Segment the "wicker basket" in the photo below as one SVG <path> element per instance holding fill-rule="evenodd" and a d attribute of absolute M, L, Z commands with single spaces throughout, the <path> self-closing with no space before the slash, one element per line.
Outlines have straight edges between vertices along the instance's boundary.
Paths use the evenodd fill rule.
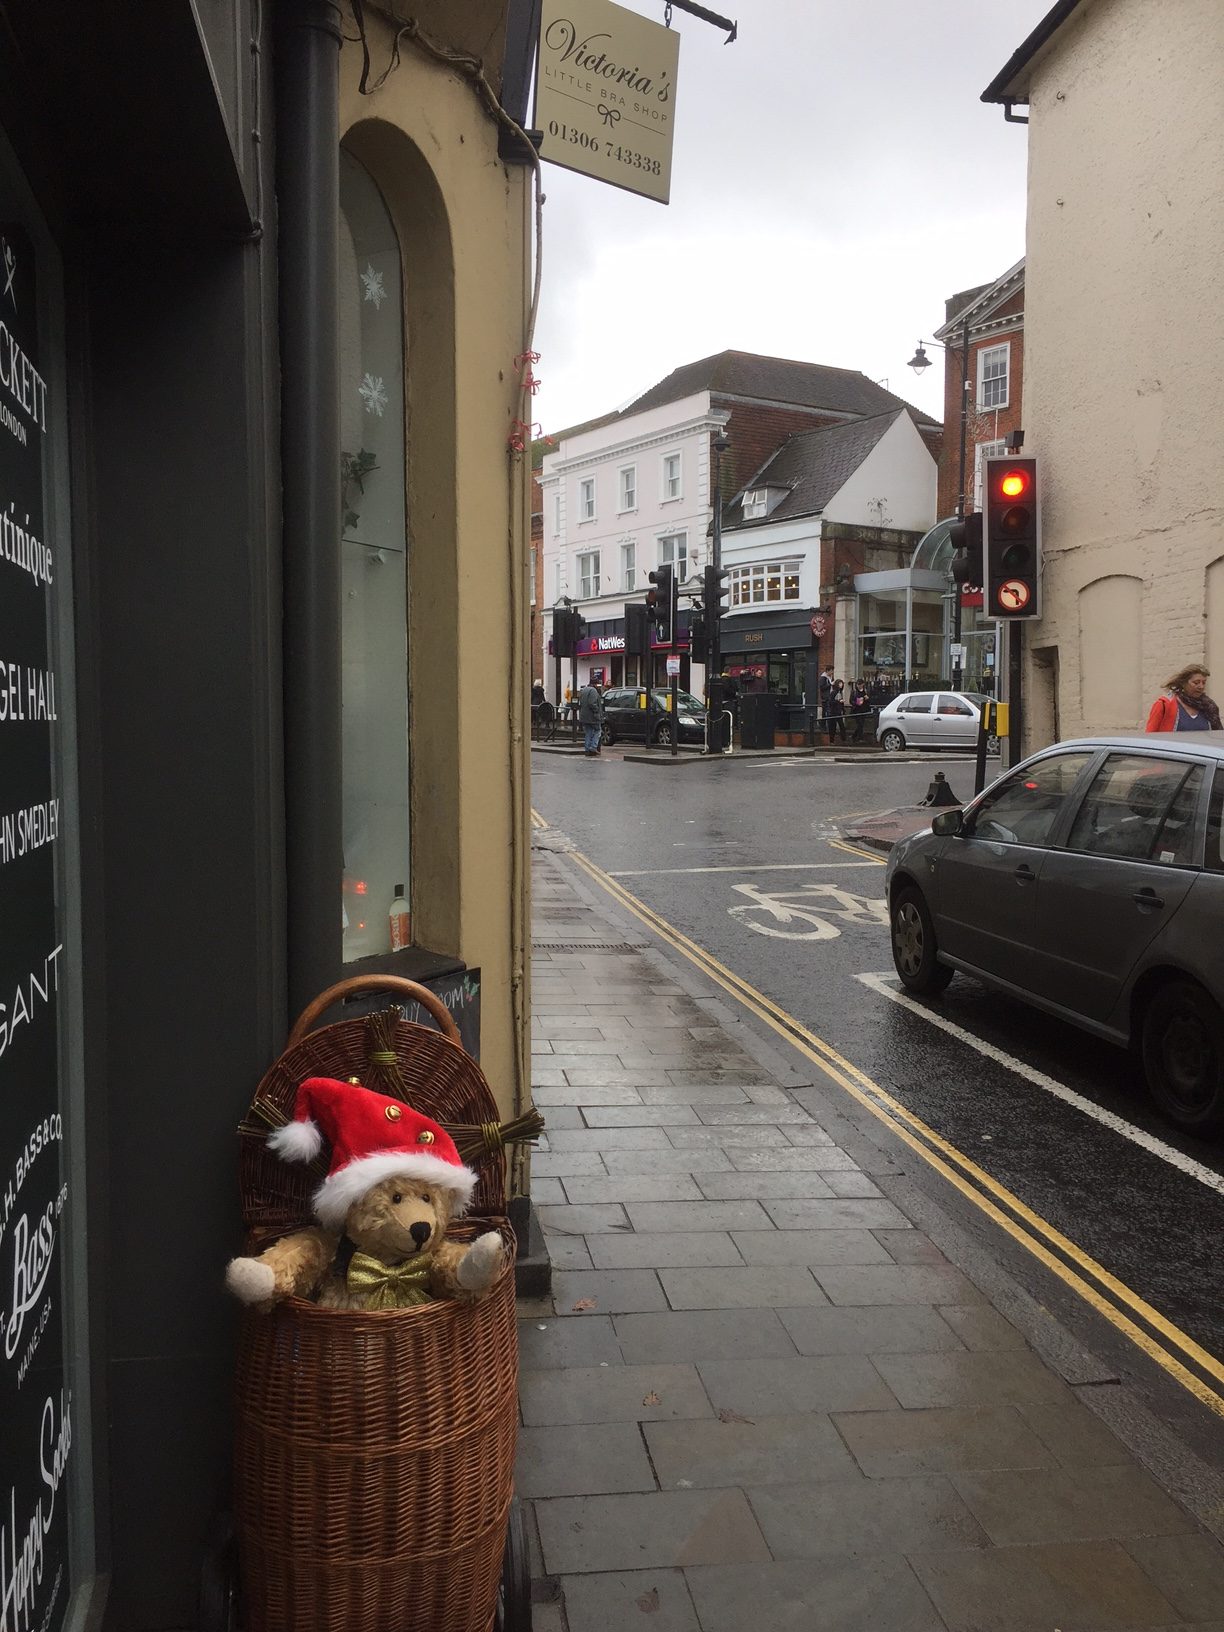
<path fill-rule="evenodd" d="M 249 1312 L 243 1320 L 237 1374 L 235 1499 L 246 1632 L 488 1632 L 493 1625 L 511 1495 L 517 1419 L 513 1236 L 505 1221 L 504 1160 L 492 1152 L 482 1160 L 472 1210 L 452 1233 L 462 1238 L 496 1226 L 507 1242 L 507 1263 L 489 1298 L 471 1307 L 444 1300 L 398 1311 L 353 1313 L 292 1300 L 268 1315 Z M 392 977 L 370 977 L 330 989 L 303 1013 L 283 1054 L 260 1084 L 242 1142 L 242 1206 L 253 1248 L 304 1222 L 319 1174 L 283 1163 L 266 1150 L 259 1126 L 291 1114 L 296 1085 L 308 1075 L 352 1077 L 449 1125 L 495 1124 L 498 1110 L 478 1065 L 460 1048 L 452 1019 L 432 992 Z M 391 990 L 423 1004 L 448 1034 L 401 1022 L 342 1021 L 313 1033 L 307 1028 L 340 997 L 353 990 Z"/>

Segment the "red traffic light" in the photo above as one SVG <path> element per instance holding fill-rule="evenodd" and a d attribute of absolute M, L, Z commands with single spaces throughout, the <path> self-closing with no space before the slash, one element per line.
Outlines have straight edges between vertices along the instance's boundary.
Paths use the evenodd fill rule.
<path fill-rule="evenodd" d="M 1031 485 L 1031 476 L 1027 470 L 1013 468 L 1002 470 L 998 479 L 999 494 L 1006 499 L 1016 499 L 1027 493 Z"/>

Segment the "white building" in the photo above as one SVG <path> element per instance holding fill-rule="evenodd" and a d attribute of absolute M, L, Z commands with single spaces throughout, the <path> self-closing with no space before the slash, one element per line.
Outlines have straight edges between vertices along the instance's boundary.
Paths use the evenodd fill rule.
<path fill-rule="evenodd" d="M 699 573 L 708 560 L 707 528 L 711 510 L 709 441 L 728 415 L 712 411 L 707 391 L 644 412 L 625 416 L 561 438 L 555 451 L 545 457 L 541 485 L 544 511 L 545 683 L 550 696 L 556 696 L 556 664 L 548 657 L 552 608 L 566 595 L 577 605 L 589 628 L 576 667 L 580 686 L 594 673 L 604 684 L 637 684 L 641 678 L 633 659 L 626 660 L 623 622 L 625 599 L 642 599 L 649 585 L 647 576 L 658 564 L 671 563 L 681 583 Z M 665 661 L 661 653 L 655 660 L 656 676 L 661 679 Z M 568 662 L 561 680 L 561 691 L 570 681 Z"/>

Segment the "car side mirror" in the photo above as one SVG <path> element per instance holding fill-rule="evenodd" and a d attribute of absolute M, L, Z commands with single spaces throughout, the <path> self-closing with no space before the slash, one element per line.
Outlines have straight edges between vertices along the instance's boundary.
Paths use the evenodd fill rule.
<path fill-rule="evenodd" d="M 933 818 L 931 825 L 932 832 L 938 836 L 955 836 L 961 833 L 965 827 L 961 809 L 952 809 L 941 812 Z"/>

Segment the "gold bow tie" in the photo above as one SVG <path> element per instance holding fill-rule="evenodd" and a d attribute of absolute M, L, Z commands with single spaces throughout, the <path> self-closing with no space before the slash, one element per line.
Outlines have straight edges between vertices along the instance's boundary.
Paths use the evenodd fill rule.
<path fill-rule="evenodd" d="M 366 1307 L 374 1310 L 408 1307 L 433 1301 L 429 1283 L 432 1254 L 419 1255 L 397 1266 L 388 1266 L 372 1255 L 357 1252 L 353 1255 L 347 1271 L 346 1284 L 350 1293 L 361 1296 Z"/>

